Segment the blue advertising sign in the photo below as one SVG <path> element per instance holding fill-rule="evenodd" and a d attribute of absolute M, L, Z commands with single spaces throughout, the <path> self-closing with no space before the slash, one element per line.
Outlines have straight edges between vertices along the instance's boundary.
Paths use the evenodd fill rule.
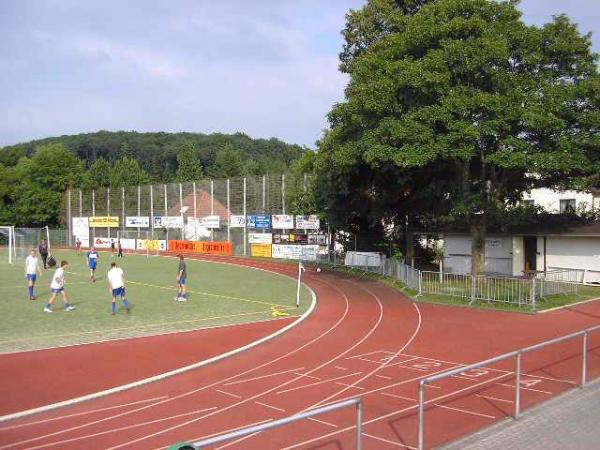
<path fill-rule="evenodd" d="M 253 215 L 248 216 L 247 224 L 248 228 L 261 229 L 269 229 L 271 222 L 271 216 L 267 214 L 259 214 Z"/>

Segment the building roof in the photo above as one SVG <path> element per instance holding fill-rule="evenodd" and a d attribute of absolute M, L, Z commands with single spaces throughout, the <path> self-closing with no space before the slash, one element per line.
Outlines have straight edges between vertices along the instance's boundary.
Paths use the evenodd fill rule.
<path fill-rule="evenodd" d="M 195 217 L 203 217 L 211 215 L 211 194 L 203 190 L 198 189 L 196 192 L 196 213 Z M 187 206 L 188 208 L 187 217 L 194 217 L 194 194 L 190 193 L 184 197 L 181 204 L 178 202 L 168 210 L 169 215 L 178 216 L 183 206 Z M 229 220 L 229 211 L 220 201 L 213 197 L 212 196 L 213 215 L 218 216 L 223 220 Z"/>

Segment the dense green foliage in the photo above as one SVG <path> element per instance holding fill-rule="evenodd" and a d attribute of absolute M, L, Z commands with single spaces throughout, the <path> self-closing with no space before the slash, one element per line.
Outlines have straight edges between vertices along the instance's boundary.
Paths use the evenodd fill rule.
<path fill-rule="evenodd" d="M 331 127 L 322 140 L 316 166 L 319 175 L 317 193 L 335 227 L 345 230 L 382 233 L 384 224 L 395 227 L 427 223 L 432 216 L 445 216 L 467 225 L 473 236 L 474 271 L 482 271 L 486 230 L 518 203 L 524 192 L 537 187 L 587 187 L 600 170 L 600 79 L 589 36 L 581 36 L 575 25 L 562 15 L 542 27 L 526 26 L 514 1 L 465 0 L 371 0 L 361 10 L 350 12 L 344 34 L 346 41 L 341 57 L 341 70 L 351 75 L 344 102 L 335 105 L 329 116 Z"/>
<path fill-rule="evenodd" d="M 252 139 L 241 133 L 232 135 L 216 134 L 110 132 L 102 131 L 96 133 L 43 139 L 0 149 L 0 223 L 14 223 L 20 226 L 55 225 L 60 224 L 61 198 L 67 187 L 90 189 L 101 187 L 118 187 L 156 182 L 191 181 L 201 179 L 205 173 L 214 178 L 273 173 L 283 173 L 307 150 L 296 145 L 290 145 L 276 139 Z"/>

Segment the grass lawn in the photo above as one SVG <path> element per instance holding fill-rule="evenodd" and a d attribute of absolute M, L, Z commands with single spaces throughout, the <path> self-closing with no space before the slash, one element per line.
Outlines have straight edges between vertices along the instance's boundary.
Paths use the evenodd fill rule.
<path fill-rule="evenodd" d="M 112 258 L 108 252 L 101 252 L 97 283 L 91 283 L 84 256 L 71 251 L 58 251 L 53 253 L 58 261 L 65 259 L 70 262 L 66 276 L 66 291 L 70 301 L 76 308 L 73 312 L 64 312 L 60 296 L 55 300 L 53 313 L 46 313 L 42 310 L 49 296 L 49 285 L 53 270 L 45 271 L 36 284 L 37 301 L 28 301 L 27 282 L 24 277 L 24 262 L 8 265 L 4 254 L 0 265 L 0 352 L 35 349 L 112 339 L 190 330 L 229 324 L 268 320 L 281 317 L 301 315 L 310 306 L 311 296 L 306 288 L 302 287 L 300 307 L 296 308 L 296 282 L 289 278 L 260 270 L 231 265 L 203 261 L 187 260 L 188 280 L 188 301 L 184 303 L 175 302 L 176 288 L 177 259 L 172 258 L 129 255 L 122 259 Z M 115 316 L 111 315 L 111 297 L 106 279 L 106 271 L 114 260 L 125 270 L 128 299 L 132 305 L 132 313 L 127 315 L 118 299 L 119 310 Z"/>

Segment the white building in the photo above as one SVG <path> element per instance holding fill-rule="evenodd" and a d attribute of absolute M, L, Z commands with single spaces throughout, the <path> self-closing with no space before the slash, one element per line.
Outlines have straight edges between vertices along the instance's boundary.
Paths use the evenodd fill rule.
<path fill-rule="evenodd" d="M 531 192 L 523 195 L 523 203 L 527 203 L 533 205 L 540 206 L 547 211 L 553 213 L 561 213 L 571 209 L 575 211 L 579 209 L 583 210 L 600 209 L 600 191 L 589 192 L 571 191 L 556 191 L 546 188 L 532 190 Z"/>

